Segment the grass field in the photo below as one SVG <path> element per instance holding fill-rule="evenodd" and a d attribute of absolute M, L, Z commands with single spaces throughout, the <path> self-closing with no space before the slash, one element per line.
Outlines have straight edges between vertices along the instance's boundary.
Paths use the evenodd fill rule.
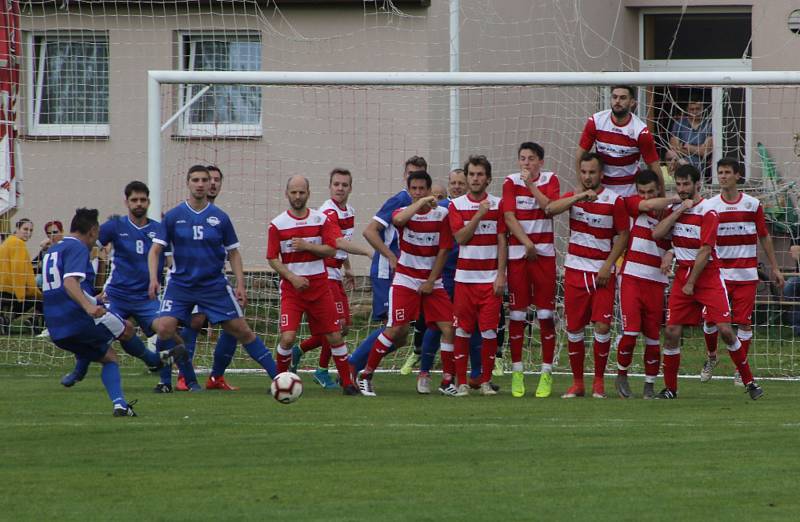
<path fill-rule="evenodd" d="M 138 418 L 113 418 L 96 368 L 76 387 L 66 390 L 57 383 L 64 368 L 0 368 L 3 456 L 0 467 L 4 520 L 284 520 L 443 520 L 468 517 L 479 520 L 773 520 L 798 518 L 797 485 L 800 481 L 798 382 L 765 381 L 766 397 L 755 403 L 727 379 L 701 385 L 697 380 L 683 379 L 678 401 L 510 398 L 508 377 L 497 380 L 504 388 L 500 396 L 457 399 L 415 394 L 413 377 L 383 374 L 376 377 L 377 398 L 349 397 L 321 390 L 304 374 L 305 396 L 287 407 L 267 396 L 265 375 L 231 375 L 229 381 L 242 387 L 239 392 L 160 395 L 151 394 L 154 377 L 128 368 L 122 372 L 128 400 L 138 398 Z M 558 375 L 554 391 L 561 393 L 568 385 L 568 377 Z M 538 377 L 529 375 L 526 381 L 531 392 Z M 634 391 L 641 391 L 641 380 L 634 379 Z"/>

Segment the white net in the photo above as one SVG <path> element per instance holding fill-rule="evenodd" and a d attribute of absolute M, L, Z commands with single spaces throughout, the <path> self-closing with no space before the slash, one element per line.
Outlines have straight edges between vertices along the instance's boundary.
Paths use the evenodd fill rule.
<path fill-rule="evenodd" d="M 346 5 L 293 6 L 290 2 L 220 1 L 176 2 L 23 2 L 20 22 L 24 57 L 18 106 L 25 177 L 23 206 L 16 216 L 31 215 L 37 227 L 29 251 L 42 239 L 41 226 L 52 218 L 67 223 L 75 206 L 98 206 L 103 216 L 124 211 L 119 195 L 125 182 L 146 177 L 146 70 L 253 70 L 378 71 L 447 70 L 450 55 L 447 2 L 356 2 Z M 267 222 L 286 207 L 282 189 L 289 175 L 302 174 L 311 179 L 313 206 L 327 199 L 327 173 L 336 166 L 353 171 L 357 238 L 382 201 L 402 188 L 403 162 L 412 155 L 423 155 L 435 180 L 443 184 L 450 168 L 450 89 L 445 87 L 283 87 L 252 85 L 213 85 L 162 133 L 163 208 L 169 208 L 185 197 L 184 175 L 189 166 L 199 163 L 219 165 L 225 176 L 218 204 L 232 216 L 241 240 L 251 298 L 247 314 L 255 330 L 274 347 L 279 303 L 274 278 L 264 261 Z M 661 154 L 668 154 L 677 123 L 689 112 L 688 102 L 700 102 L 699 120 L 715 143 L 698 160 L 708 173 L 707 193 L 714 193 L 713 159 L 734 155 L 746 164 L 746 189 L 764 201 L 782 268 L 795 276 L 797 269 L 787 250 L 798 234 L 794 182 L 797 178 L 798 91 L 797 87 L 689 86 L 672 85 L 641 88 L 637 113 L 649 123 Z M 459 14 L 461 70 L 477 71 L 543 71 L 638 70 L 638 56 L 621 37 L 625 9 L 601 16 L 596 5 L 586 2 L 513 2 L 462 0 Z M 494 166 L 493 193 L 499 195 L 503 176 L 516 171 L 516 147 L 523 141 L 538 141 L 546 150 L 546 168 L 560 174 L 562 193 L 575 187 L 573 157 L 583 125 L 591 113 L 607 108 L 607 87 L 479 87 L 461 88 L 458 139 L 462 161 L 470 154 L 485 154 Z M 794 301 L 764 280 L 759 286 L 751 361 L 760 375 L 798 375 Z M 31 336 L 30 312 L 20 316 L 6 312 L 12 322 L 0 355 L 1 364 L 55 364 L 70 358 L 44 340 Z M 360 284 L 350 295 L 354 324 L 347 342 L 352 349 L 377 325 L 369 321 L 371 298 L 366 261 L 353 259 Z M 205 85 L 171 86 L 161 86 L 162 123 L 199 93 Z M 198 341 L 197 366 L 208 366 L 218 330 L 212 329 Z M 526 369 L 539 368 L 538 334 L 534 324 L 526 356 Z M 689 329 L 686 344 L 700 356 L 703 332 Z M 557 218 L 557 252 L 565 252 L 566 220 Z M 64 189 L 54 190 L 51 174 L 54 163 L 65 176 Z M 233 367 L 251 367 L 251 360 L 238 352 Z M 694 161 L 698 155 L 676 148 L 678 159 Z M 18 299 L 3 295 L 3 310 L 9 310 Z M 385 365 L 401 364 L 405 349 Z"/>

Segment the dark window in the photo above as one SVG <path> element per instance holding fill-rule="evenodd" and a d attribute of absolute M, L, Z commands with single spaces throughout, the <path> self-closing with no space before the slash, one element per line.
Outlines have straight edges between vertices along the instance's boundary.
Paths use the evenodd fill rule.
<path fill-rule="evenodd" d="M 751 58 L 751 13 L 706 13 L 698 14 L 686 13 L 681 17 L 680 13 L 644 15 L 644 60 L 687 59 L 720 59 Z"/>

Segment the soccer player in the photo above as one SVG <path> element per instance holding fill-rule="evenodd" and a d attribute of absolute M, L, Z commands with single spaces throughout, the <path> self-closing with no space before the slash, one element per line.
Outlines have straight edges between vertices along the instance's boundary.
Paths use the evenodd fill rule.
<path fill-rule="evenodd" d="M 663 192 L 658 174 L 648 169 L 637 172 L 635 179 L 638 194 L 623 199 L 629 215 L 633 220 L 628 245 L 620 273 L 620 305 L 623 333 L 618 339 L 617 354 L 618 373 L 615 382 L 615 388 L 619 397 L 626 399 L 632 396 L 627 373 L 631 363 L 638 335 L 642 334 L 645 342 L 644 359 L 645 379 L 643 399 L 655 398 L 654 384 L 659 370 L 660 354 L 660 334 L 664 313 L 664 298 L 672 256 L 667 253 L 671 245 L 667 239 L 654 240 L 652 234 L 654 226 L 658 223 L 661 213 L 669 204 L 681 202 L 677 195 L 670 198 L 658 197 Z"/>
<path fill-rule="evenodd" d="M 274 360 L 260 338 L 254 334 L 243 317 L 242 307 L 246 306 L 247 299 L 244 282 L 244 275 L 238 239 L 229 216 L 207 200 L 210 178 L 207 167 L 195 164 L 187 172 L 188 199 L 167 212 L 150 249 L 148 263 L 150 277 L 149 296 L 154 299 L 159 289 L 158 260 L 164 247 L 171 245 L 173 265 L 161 304 L 157 329 L 159 339 L 166 340 L 174 337 L 179 323 L 189 324 L 194 306 L 209 319 L 211 324 L 218 324 L 244 346 L 249 355 L 264 368 L 272 379 L 277 375 Z M 236 279 L 236 290 L 232 289 L 224 273 L 226 256 Z M 189 383 L 193 375 L 191 364 L 178 364 Z"/>
<path fill-rule="evenodd" d="M 532 142 L 524 142 L 518 148 L 518 164 L 521 171 L 507 176 L 503 184 L 503 195 L 502 200 L 505 222 L 510 234 L 508 250 L 508 283 L 510 306 L 509 339 L 512 363 L 512 397 L 523 397 L 525 393 L 522 358 L 525 325 L 529 306 L 536 305 L 542 349 L 542 368 L 540 380 L 536 392 L 536 397 L 550 397 L 552 385 L 552 366 L 555 348 L 555 322 L 556 268 L 552 217 L 544 213 L 547 205 L 560 196 L 560 184 L 554 172 L 542 171 L 545 153 L 542 146 Z"/>
<path fill-rule="evenodd" d="M 716 205 L 699 195 L 701 173 L 693 165 L 683 165 L 677 169 L 674 176 L 677 194 L 682 198 L 681 204 L 667 210 L 667 216 L 653 229 L 653 238 L 657 240 L 671 237 L 678 266 L 668 302 L 667 322 L 663 352 L 663 367 L 665 387 L 656 397 L 662 399 L 676 399 L 678 391 L 678 373 L 680 362 L 680 343 L 683 325 L 699 325 L 704 307 L 706 320 L 716 324 L 720 335 L 728 348 L 729 354 L 740 373 L 751 398 L 755 400 L 763 395 L 763 390 L 754 380 L 741 342 L 734 334 L 730 323 L 731 315 L 725 287 L 720 274 L 720 265 L 715 249 L 717 242 L 717 230 L 719 222 Z"/>
<path fill-rule="evenodd" d="M 353 385 L 347 358 L 347 348 L 341 334 L 339 318 L 331 291 L 324 259 L 336 255 L 337 238 L 342 237 L 341 230 L 325 213 L 306 207 L 311 192 L 308 180 L 300 175 L 288 179 L 285 194 L 291 207 L 271 221 L 268 232 L 267 259 L 270 265 L 281 277 L 280 341 L 277 349 L 279 372 L 287 371 L 291 362 L 292 350 L 303 313 L 306 317 L 312 335 L 325 337 L 331 348 L 331 353 L 338 371 L 344 395 L 359 395 L 358 389 Z"/>
<path fill-rule="evenodd" d="M 741 343 L 744 354 L 748 355 L 752 336 L 752 316 L 758 281 L 757 264 L 757 244 L 760 243 L 772 268 L 772 275 L 780 289 L 786 283 L 777 262 L 774 247 L 766 225 L 763 208 L 759 200 L 739 190 L 738 184 L 743 174 L 741 164 L 734 158 L 722 158 L 716 164 L 721 193 L 708 201 L 716 208 L 719 219 L 716 251 L 721 264 L 720 270 L 732 308 L 732 322 L 737 324 L 737 336 Z M 717 329 L 713 323 L 705 322 L 704 328 L 707 351 L 707 358 L 701 372 L 701 383 L 711 379 L 713 371 L 717 364 Z M 736 373 L 734 384 L 743 385 L 741 375 Z"/>
<path fill-rule="evenodd" d="M 82 208 L 76 210 L 70 226 L 70 235 L 49 249 L 43 260 L 43 294 L 45 322 L 49 330 L 52 341 L 60 348 L 74 353 L 80 363 L 92 361 L 102 363 L 101 380 L 113 404 L 113 416 L 118 417 L 136 416 L 131 404 L 126 401 L 122 389 L 117 356 L 111 345 L 115 338 L 127 343 L 135 334 L 132 324 L 106 309 L 93 297 L 95 274 L 90 261 L 90 250 L 95 244 L 99 235 L 98 210 Z M 185 351 L 181 345 L 172 350 L 163 352 L 157 364 L 169 361 L 172 356 L 180 357 Z"/>
<path fill-rule="evenodd" d="M 427 323 L 436 326 L 442 333 L 442 344 L 443 376 L 439 391 L 445 395 L 454 396 L 457 391 L 452 382 L 454 373 L 453 350 L 453 307 L 442 282 L 441 275 L 453 242 L 448 220 L 448 210 L 438 205 L 436 197 L 430 194 L 432 182 L 430 175 L 424 171 L 417 171 L 409 174 L 406 187 L 412 198 L 412 204 L 397 210 L 393 213 L 392 224 L 398 229 L 400 253 L 389 296 L 390 306 L 387 327 L 379 336 L 370 353 L 366 367 L 359 375 L 358 388 L 364 396 L 376 396 L 372 384 L 373 374 L 391 345 L 403 345 L 411 322 L 418 319 L 422 310 Z"/>
<path fill-rule="evenodd" d="M 595 398 L 605 398 L 604 375 L 610 348 L 610 329 L 613 312 L 615 285 L 614 271 L 616 262 L 624 250 L 629 238 L 629 219 L 623 200 L 617 193 L 602 186 L 603 161 L 598 153 L 584 153 L 580 163 L 580 181 L 583 191 L 577 193 L 569 192 L 560 199 L 551 202 L 546 208 L 547 214 L 551 216 L 570 210 L 570 236 L 567 255 L 565 259 L 564 294 L 564 303 L 567 326 L 569 360 L 573 376 L 573 384 L 562 397 L 567 399 L 585 396 L 583 369 L 585 354 L 584 329 L 591 320 L 594 327 L 594 377 L 591 395 Z"/>
<path fill-rule="evenodd" d="M 341 335 L 346 338 L 351 321 L 350 309 L 346 289 L 354 289 L 355 282 L 348 255 L 350 254 L 372 257 L 372 250 L 351 242 L 355 226 L 355 211 L 348 201 L 352 188 L 352 174 L 348 169 L 334 168 L 329 175 L 329 183 L 330 199 L 326 200 L 319 208 L 341 231 L 343 236 L 336 239 L 336 256 L 323 258 L 327 270 L 328 282 L 339 320 Z M 331 356 L 331 348 L 325 335 L 313 335 L 293 349 L 292 371 L 296 371 L 301 355 L 322 345 L 318 367 L 313 376 L 314 381 L 324 388 L 333 389 L 339 387 L 328 374 L 328 368 Z"/>
<path fill-rule="evenodd" d="M 575 164 L 580 178 L 580 167 L 584 153 L 590 151 L 593 145 L 603 164 L 603 174 L 602 185 L 613 190 L 622 197 L 636 194 L 634 177 L 638 169 L 639 161 L 642 157 L 650 170 L 660 174 L 660 164 L 653 137 L 645 123 L 632 112 L 636 102 L 636 92 L 634 87 L 625 85 L 616 85 L 611 88 L 611 100 L 612 108 L 593 114 L 586 123 L 577 149 Z M 663 178 L 659 183 L 663 186 Z"/>
<path fill-rule="evenodd" d="M 491 164 L 484 155 L 472 155 L 464 165 L 469 193 L 452 201 L 449 208 L 449 221 L 455 239 L 460 246 L 455 279 L 454 324 L 456 328 L 455 347 L 455 368 L 458 385 L 457 396 L 469 395 L 469 386 L 467 382 L 467 356 L 469 352 L 469 339 L 476 326 L 480 329 L 482 340 L 482 368 L 480 390 L 481 395 L 494 395 L 498 392 L 491 386 L 491 378 L 497 351 L 497 326 L 506 282 L 507 246 L 505 222 L 502 215 L 499 198 L 486 193 L 491 180 Z"/>

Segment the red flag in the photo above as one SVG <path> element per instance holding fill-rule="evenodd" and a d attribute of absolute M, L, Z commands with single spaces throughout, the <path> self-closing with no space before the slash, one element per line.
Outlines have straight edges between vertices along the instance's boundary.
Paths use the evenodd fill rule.
<path fill-rule="evenodd" d="M 16 156 L 16 105 L 19 86 L 21 39 L 21 33 L 19 25 L 19 0 L 0 0 L 0 214 L 16 206 L 16 179 L 18 175 Z"/>

